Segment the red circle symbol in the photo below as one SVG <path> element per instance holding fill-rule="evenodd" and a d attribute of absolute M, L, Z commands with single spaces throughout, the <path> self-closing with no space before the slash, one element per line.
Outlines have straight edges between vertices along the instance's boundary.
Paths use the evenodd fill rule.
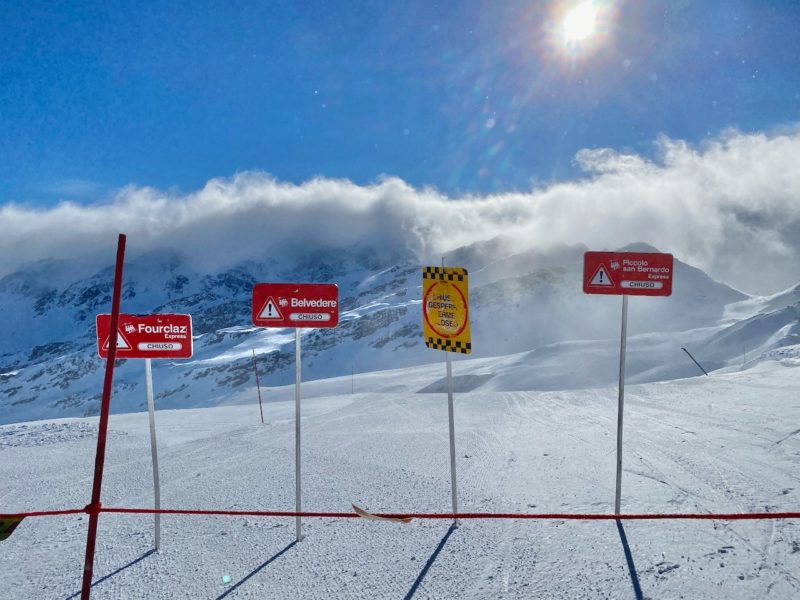
<path fill-rule="evenodd" d="M 468 307 L 466 299 L 461 291 L 457 286 L 445 281 L 436 281 L 427 291 L 423 299 L 423 315 L 426 322 L 431 329 L 443 338 L 452 338 L 456 337 L 462 333 L 466 327 L 468 322 Z M 440 285 L 445 285 L 456 291 L 461 300 L 464 311 L 464 316 L 463 321 L 458 329 L 453 333 L 444 333 L 431 323 L 428 312 L 428 298 L 433 290 Z"/>

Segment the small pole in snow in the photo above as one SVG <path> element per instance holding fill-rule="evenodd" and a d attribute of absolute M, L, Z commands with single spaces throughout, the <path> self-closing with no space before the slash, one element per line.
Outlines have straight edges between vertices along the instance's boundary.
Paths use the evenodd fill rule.
<path fill-rule="evenodd" d="M 354 393 L 354 367 L 355 366 L 351 365 L 351 395 L 355 394 Z"/>
<path fill-rule="evenodd" d="M 707 372 L 700 364 L 691 354 L 687 349 L 682 347 L 681 349 L 685 352 L 698 367 L 706 376 L 710 375 Z"/>
<path fill-rule="evenodd" d="M 255 349 L 253 349 L 253 363 L 257 388 L 258 397 L 261 419 L 262 424 L 264 424 L 263 410 L 262 406 L 262 402 L 260 390 L 260 385 L 256 359 Z"/>

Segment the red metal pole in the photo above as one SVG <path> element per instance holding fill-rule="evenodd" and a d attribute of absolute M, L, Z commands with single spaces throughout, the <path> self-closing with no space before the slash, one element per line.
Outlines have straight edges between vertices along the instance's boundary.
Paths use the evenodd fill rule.
<path fill-rule="evenodd" d="M 113 290 L 110 326 L 109 347 L 103 387 L 93 485 L 91 502 L 87 509 L 89 516 L 89 522 L 81 594 L 81 600 L 89 600 L 90 596 L 99 512 L 107 433 L 114 368 L 116 354 L 124 255 L 125 251 L 126 238 L 125 234 L 119 234 Z"/>
<path fill-rule="evenodd" d="M 257 368 L 256 359 L 255 349 L 253 349 L 253 361 L 256 381 L 257 385 L 259 405 L 261 415 L 261 419 L 262 425 L 264 422 L 263 414 L 262 401 L 260 391 L 259 377 Z"/>

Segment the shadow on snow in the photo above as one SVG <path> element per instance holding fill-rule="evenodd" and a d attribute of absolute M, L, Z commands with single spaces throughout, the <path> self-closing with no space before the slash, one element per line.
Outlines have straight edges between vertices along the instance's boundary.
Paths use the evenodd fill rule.
<path fill-rule="evenodd" d="M 139 557 L 110 573 L 93 582 L 91 585 L 92 588 L 112 577 L 118 574 L 124 570 L 140 562 L 149 556 L 155 553 L 155 549 L 151 549 Z M 80 596 L 82 591 L 79 591 L 67 597 L 66 600 L 71 600 Z"/>
<path fill-rule="evenodd" d="M 430 557 L 409 591 L 404 598 L 404 600 L 410 600 L 414 596 L 427 573 L 435 561 L 448 540 L 456 528 L 456 524 L 452 524 Z"/>
<path fill-rule="evenodd" d="M 617 519 L 616 523 L 622 545 L 631 579 L 636 600 L 644 600 L 632 555 L 623 526 L 621 521 Z"/>
<path fill-rule="evenodd" d="M 250 573 L 219 596 L 218 596 L 216 600 L 220 600 L 226 597 L 263 569 L 289 550 L 297 544 L 297 541 L 293 541 L 270 558 L 256 568 Z"/>

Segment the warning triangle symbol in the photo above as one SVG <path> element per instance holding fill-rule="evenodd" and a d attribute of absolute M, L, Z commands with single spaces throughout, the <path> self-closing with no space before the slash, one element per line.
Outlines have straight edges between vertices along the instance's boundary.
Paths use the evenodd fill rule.
<path fill-rule="evenodd" d="M 280 320 L 283 318 L 273 297 L 270 296 L 258 315 L 258 319 L 267 319 Z"/>
<path fill-rule="evenodd" d="M 613 287 L 614 283 L 609 276 L 608 272 L 602 263 L 598 268 L 591 280 L 589 285 L 596 286 L 604 286 Z"/>
<path fill-rule="evenodd" d="M 117 340 L 117 350 L 130 350 L 131 346 L 127 340 L 122 333 L 118 331 Z M 110 335 L 106 340 L 103 346 L 103 350 L 109 350 Z"/>

